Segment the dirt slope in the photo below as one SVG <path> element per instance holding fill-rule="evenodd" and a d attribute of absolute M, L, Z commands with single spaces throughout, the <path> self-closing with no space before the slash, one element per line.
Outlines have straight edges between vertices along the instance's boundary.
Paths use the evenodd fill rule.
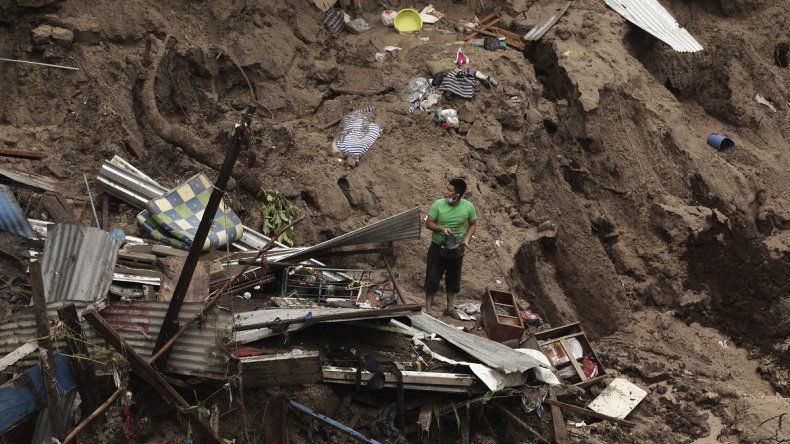
<path fill-rule="evenodd" d="M 696 54 L 680 54 L 628 23 L 598 0 L 576 0 L 566 15 L 540 42 L 530 43 L 524 54 L 511 49 L 496 52 L 465 46 L 475 68 L 499 80 L 499 87 L 480 90 L 472 101 L 450 100 L 463 122 L 457 132 L 438 128 L 427 114 L 409 115 L 399 93 L 411 76 L 428 76 L 425 61 L 453 56 L 461 38 L 452 25 L 471 8 L 442 1 L 433 4 L 449 16 L 422 32 L 428 42 L 381 27 L 375 2 L 363 1 L 361 15 L 375 26 L 368 34 L 333 37 L 320 28 L 321 13 L 307 1 L 124 2 L 70 0 L 62 1 L 0 1 L 0 55 L 80 67 L 76 72 L 0 63 L 0 145 L 45 150 L 46 162 L 0 160 L 4 166 L 59 178 L 67 194 L 82 196 L 82 173 L 94 177 L 102 160 L 116 154 L 132 159 L 125 145 L 140 141 L 147 154 L 133 163 L 166 185 L 206 168 L 157 136 L 141 112 L 139 93 L 143 80 L 155 75 L 158 108 L 166 119 L 214 145 L 220 159 L 222 142 L 251 96 L 242 68 L 261 103 L 249 149 L 240 160 L 267 187 L 280 189 L 310 213 L 296 237 L 309 244 L 418 205 L 425 212 L 447 177 L 466 177 L 482 221 L 466 262 L 462 297 L 477 298 L 485 288 L 515 283 L 522 297 L 553 326 L 580 320 L 613 370 L 656 390 L 635 418 L 644 424 L 634 436 L 610 436 L 605 429 L 591 432 L 604 441 L 689 441 L 700 438 L 755 442 L 789 434 L 775 421 L 756 425 L 788 409 L 788 387 L 790 315 L 790 79 L 786 1 L 666 0 L 662 2 L 706 49 Z M 355 169 L 341 163 L 328 151 L 335 130 L 320 129 L 348 111 L 374 105 L 384 134 Z M 420 240 L 399 244 L 396 264 L 411 300 L 420 301 L 428 233 Z M 513 30 L 523 32 L 550 15 L 552 1 L 517 0 L 485 4 L 507 14 Z M 251 226 L 259 223 L 251 193 L 237 187 L 231 203 Z M 737 142 L 736 150 L 720 153 L 704 143 L 708 132 L 725 132 Z M 171 50 L 152 74 L 150 48 L 170 35 Z M 134 214 L 121 204 L 114 226 L 135 233 Z M 403 47 L 382 64 L 373 58 L 386 44 Z M 666 370 L 670 380 L 654 384 L 648 375 Z M 773 104 L 776 113 L 753 100 L 758 93 Z M 71 37 L 41 29 L 41 24 L 70 31 Z M 91 217 L 80 202 L 84 222 Z M 711 416 L 694 422 L 702 410 Z"/>

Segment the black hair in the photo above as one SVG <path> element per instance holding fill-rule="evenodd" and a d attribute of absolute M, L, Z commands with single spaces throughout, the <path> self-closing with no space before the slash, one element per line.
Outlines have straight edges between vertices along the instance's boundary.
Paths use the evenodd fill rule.
<path fill-rule="evenodd" d="M 463 196 L 466 192 L 467 188 L 466 182 L 462 179 L 458 178 L 453 178 L 448 181 L 449 184 L 453 186 L 455 191 L 459 196 Z"/>

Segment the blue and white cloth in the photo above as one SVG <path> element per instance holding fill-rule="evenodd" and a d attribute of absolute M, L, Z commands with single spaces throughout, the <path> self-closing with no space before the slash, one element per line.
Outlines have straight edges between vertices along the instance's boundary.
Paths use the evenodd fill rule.
<path fill-rule="evenodd" d="M 340 153 L 342 157 L 352 157 L 358 160 L 366 153 L 380 136 L 381 132 L 380 126 L 373 121 L 375 114 L 375 109 L 372 107 L 367 107 L 349 113 L 342 121 L 342 129 L 340 135 L 334 142 L 334 146 Z"/>

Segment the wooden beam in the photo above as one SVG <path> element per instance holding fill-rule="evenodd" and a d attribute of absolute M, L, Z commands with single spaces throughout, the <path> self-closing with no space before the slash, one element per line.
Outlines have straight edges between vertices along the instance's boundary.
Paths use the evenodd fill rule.
<path fill-rule="evenodd" d="M 0 149 L 0 157 L 6 157 L 27 159 L 34 160 L 40 160 L 46 157 L 46 154 L 36 151 L 25 150 L 11 149 Z"/>
<path fill-rule="evenodd" d="M 53 348 L 46 312 L 46 303 L 44 295 L 44 286 L 40 261 L 32 261 L 30 265 L 30 270 L 32 293 L 32 299 L 37 327 L 37 336 L 40 349 L 40 363 L 47 404 L 47 410 L 54 438 L 62 441 L 66 433 L 66 428 L 62 416 L 59 386 L 54 371 L 55 365 L 53 359 Z"/>
<path fill-rule="evenodd" d="M 106 343 L 127 359 L 132 370 L 147 382 L 153 388 L 172 406 L 187 414 L 190 424 L 207 442 L 219 444 L 221 441 L 206 423 L 199 418 L 197 409 L 192 409 L 188 402 L 166 381 L 162 375 L 158 372 L 127 343 L 123 338 L 119 336 L 96 310 L 90 310 L 82 314 L 86 320 Z"/>
<path fill-rule="evenodd" d="M 72 357 L 72 373 L 76 381 L 81 399 L 81 408 L 84 418 L 101 403 L 98 387 L 98 382 L 95 374 L 96 370 L 93 361 L 89 359 L 81 359 L 81 357 L 88 358 L 87 342 L 84 336 L 75 304 L 71 303 L 57 310 L 60 319 L 69 331 L 66 340 L 66 345 Z"/>
<path fill-rule="evenodd" d="M 636 423 L 602 414 L 589 409 L 557 401 L 556 399 L 545 399 L 544 402 L 552 406 L 552 409 L 559 408 L 582 416 L 593 417 L 606 420 L 613 423 L 620 425 L 632 427 L 636 425 Z"/>
<path fill-rule="evenodd" d="M 544 402 L 548 402 L 551 406 L 552 421 L 554 430 L 556 444 L 570 444 L 569 436 L 562 413 L 559 407 L 552 404 L 550 401 L 556 401 L 556 392 L 553 386 L 549 391 L 550 399 L 544 400 Z"/>
<path fill-rule="evenodd" d="M 398 284 L 387 259 L 385 255 L 382 253 L 381 257 L 384 263 L 389 276 L 398 297 L 402 304 L 406 304 L 405 300 L 403 297 Z"/>
<path fill-rule="evenodd" d="M 412 304 L 405 304 L 401 305 L 396 305 L 381 309 L 362 309 L 353 311 L 334 314 L 322 315 L 285 320 L 271 321 L 237 326 L 233 328 L 236 331 L 255 330 L 263 328 L 268 328 L 285 324 L 303 323 L 308 321 L 314 324 L 325 322 L 360 320 L 391 317 L 399 315 L 407 316 L 413 313 L 420 312 L 422 308 L 422 305 Z"/>
<path fill-rule="evenodd" d="M 316 351 L 305 351 L 299 349 L 273 355 L 255 356 L 244 357 L 239 359 L 242 370 L 244 387 L 250 387 L 275 386 L 309 384 L 318 383 L 322 380 L 322 371 L 320 353 Z"/>
<path fill-rule="evenodd" d="M 121 394 L 125 391 L 125 387 L 122 386 L 117 389 L 107 400 L 93 411 L 89 416 L 85 418 L 71 430 L 64 440 L 62 444 L 72 444 L 81 431 L 85 429 L 89 424 L 106 411 Z"/>
<path fill-rule="evenodd" d="M 180 328 L 178 316 L 189 288 L 195 270 L 202 255 L 203 248 L 226 189 L 239 153 L 245 142 L 245 136 L 256 108 L 250 104 L 245 111 L 240 122 L 236 125 L 227 151 L 218 176 L 214 184 L 202 217 L 197 229 L 190 249 L 180 273 L 152 352 L 152 356 L 158 356 L 154 365 L 161 369 L 166 368 L 169 352 L 159 353 L 173 336 L 177 334 Z"/>
<path fill-rule="evenodd" d="M 36 342 L 27 342 L 5 356 L 0 359 L 0 372 L 13 365 L 21 359 L 22 359 L 38 349 L 38 346 Z"/>

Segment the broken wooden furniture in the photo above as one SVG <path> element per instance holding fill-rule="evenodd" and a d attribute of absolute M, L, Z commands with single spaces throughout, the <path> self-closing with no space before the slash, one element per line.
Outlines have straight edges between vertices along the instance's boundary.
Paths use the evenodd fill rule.
<path fill-rule="evenodd" d="M 488 289 L 487 287 L 481 306 L 481 311 L 484 327 L 487 335 L 489 339 L 499 342 L 515 339 L 520 339 L 524 329 L 523 321 L 514 297 L 512 293 Z"/>
<path fill-rule="evenodd" d="M 587 387 L 606 377 L 605 369 L 596 355 L 579 323 L 578 322 L 535 334 L 535 338 L 541 349 L 555 368 L 557 368 L 559 377 L 566 382 L 582 387 Z M 585 363 L 589 366 L 594 364 L 594 371 L 590 374 L 582 368 Z"/>
<path fill-rule="evenodd" d="M 469 28 L 472 33 L 464 40 L 468 41 L 476 37 L 478 33 L 488 36 L 499 38 L 504 38 L 505 43 L 509 46 L 523 51 L 525 47 L 525 43 L 521 40 L 522 36 L 510 31 L 494 26 L 499 22 L 501 18 L 499 14 L 495 12 L 490 14 L 481 20 L 475 28 Z"/>

